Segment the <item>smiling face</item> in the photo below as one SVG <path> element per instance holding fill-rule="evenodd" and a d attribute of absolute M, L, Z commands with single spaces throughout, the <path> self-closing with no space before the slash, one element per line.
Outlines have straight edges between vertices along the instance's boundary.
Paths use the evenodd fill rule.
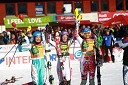
<path fill-rule="evenodd" d="M 38 43 L 42 42 L 41 41 L 41 37 L 40 36 L 36 36 L 35 38 L 35 42 Z"/>
<path fill-rule="evenodd" d="M 62 37 L 62 41 L 65 42 L 67 42 L 68 38 L 68 36 L 67 35 L 63 35 Z"/>
<path fill-rule="evenodd" d="M 84 34 L 84 38 L 90 38 L 91 36 L 91 31 L 89 32 L 85 32 Z"/>

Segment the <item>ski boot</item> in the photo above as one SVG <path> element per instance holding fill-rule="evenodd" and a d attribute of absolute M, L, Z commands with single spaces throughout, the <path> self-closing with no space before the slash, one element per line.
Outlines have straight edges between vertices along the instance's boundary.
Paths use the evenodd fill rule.
<path fill-rule="evenodd" d="M 53 85 L 54 78 L 53 75 L 50 75 L 49 78 L 50 85 Z"/>
<path fill-rule="evenodd" d="M 15 76 L 12 76 L 11 81 L 11 83 L 15 83 L 16 79 Z"/>

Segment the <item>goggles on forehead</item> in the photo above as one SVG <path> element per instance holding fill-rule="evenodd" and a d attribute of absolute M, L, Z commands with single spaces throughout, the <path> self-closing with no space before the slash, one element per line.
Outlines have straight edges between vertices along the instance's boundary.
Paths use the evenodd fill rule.
<path fill-rule="evenodd" d="M 91 32 L 91 29 L 89 28 L 83 28 L 82 32 L 84 33 L 89 32 Z"/>
<path fill-rule="evenodd" d="M 92 34 L 91 33 L 91 31 L 87 32 L 83 32 L 83 34 L 88 35 Z"/>

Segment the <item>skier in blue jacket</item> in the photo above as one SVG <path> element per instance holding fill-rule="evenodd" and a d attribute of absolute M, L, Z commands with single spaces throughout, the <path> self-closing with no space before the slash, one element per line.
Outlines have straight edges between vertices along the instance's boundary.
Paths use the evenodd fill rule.
<path fill-rule="evenodd" d="M 106 30 L 106 33 L 103 37 L 103 44 L 105 51 L 104 62 L 107 62 L 108 60 L 108 49 L 110 51 L 112 62 L 115 62 L 114 55 L 112 54 L 112 50 L 114 43 L 114 37 L 110 32 L 110 30 Z"/>

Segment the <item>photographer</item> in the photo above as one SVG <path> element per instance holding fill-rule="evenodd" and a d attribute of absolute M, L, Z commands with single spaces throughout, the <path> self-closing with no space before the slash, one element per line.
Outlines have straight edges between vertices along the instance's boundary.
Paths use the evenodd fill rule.
<path fill-rule="evenodd" d="M 128 85 L 128 30 L 126 30 L 126 34 L 124 38 L 123 39 L 121 44 L 118 45 L 122 48 L 123 48 L 124 51 L 123 56 L 123 79 L 124 85 Z"/>
<path fill-rule="evenodd" d="M 25 34 L 25 31 L 24 33 L 21 29 L 19 32 L 18 30 L 18 40 L 20 43 L 21 44 L 29 44 L 30 43 L 28 38 Z"/>

